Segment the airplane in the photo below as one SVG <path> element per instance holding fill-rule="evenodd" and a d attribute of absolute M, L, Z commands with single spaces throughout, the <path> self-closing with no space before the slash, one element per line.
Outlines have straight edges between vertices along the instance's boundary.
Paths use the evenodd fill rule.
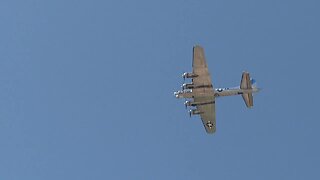
<path fill-rule="evenodd" d="M 191 100 L 186 100 L 184 104 L 186 108 L 191 107 L 196 107 L 189 110 L 190 117 L 193 115 L 200 115 L 203 124 L 207 133 L 212 134 L 216 132 L 216 115 L 215 108 L 216 98 L 226 96 L 241 95 L 245 103 L 248 108 L 253 108 L 253 93 L 257 93 L 261 90 L 257 86 L 255 80 L 250 78 L 249 72 L 243 71 L 240 86 L 228 88 L 214 88 L 211 80 L 210 75 L 206 61 L 204 50 L 201 46 L 197 45 L 193 47 L 193 72 L 186 72 L 181 75 L 184 80 L 187 78 L 191 79 L 193 81 L 190 83 L 184 83 L 182 86 L 182 90 L 174 92 L 174 96 L 177 98 L 193 99 Z"/>

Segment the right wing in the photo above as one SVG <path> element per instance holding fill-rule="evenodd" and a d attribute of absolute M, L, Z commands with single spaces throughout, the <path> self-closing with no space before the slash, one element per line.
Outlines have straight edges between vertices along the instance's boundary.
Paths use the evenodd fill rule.
<path fill-rule="evenodd" d="M 201 104 L 199 105 L 197 105 L 197 109 L 202 113 L 200 114 L 202 122 L 205 128 L 206 132 L 210 134 L 215 133 L 216 129 L 216 122 L 215 103 L 215 98 L 213 97 L 195 97 L 194 100 L 194 102 L 201 102 Z"/>

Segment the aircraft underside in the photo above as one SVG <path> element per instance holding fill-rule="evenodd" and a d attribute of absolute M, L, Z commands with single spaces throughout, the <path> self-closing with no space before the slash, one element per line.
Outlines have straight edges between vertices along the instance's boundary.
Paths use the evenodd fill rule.
<path fill-rule="evenodd" d="M 257 88 L 254 80 L 250 78 L 249 72 L 243 72 L 241 80 L 240 86 L 232 88 L 218 88 L 214 89 L 209 72 L 204 54 L 204 49 L 199 46 L 194 46 L 193 51 L 193 72 L 187 72 L 182 75 L 183 79 L 191 79 L 191 83 L 183 83 L 181 91 L 174 92 L 175 98 L 182 98 L 191 99 L 184 103 L 186 108 L 191 107 L 189 111 L 189 115 L 200 115 L 202 121 L 204 126 L 207 133 L 211 134 L 216 131 L 216 120 L 215 105 L 216 103 L 215 98 L 218 97 L 240 95 L 242 96 L 245 103 L 248 108 L 253 107 L 253 93 L 258 92 L 260 88 Z"/>

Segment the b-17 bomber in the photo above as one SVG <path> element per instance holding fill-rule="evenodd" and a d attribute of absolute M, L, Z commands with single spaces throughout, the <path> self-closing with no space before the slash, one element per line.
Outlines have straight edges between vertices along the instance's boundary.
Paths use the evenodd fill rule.
<path fill-rule="evenodd" d="M 241 95 L 245 103 L 248 108 L 253 108 L 253 93 L 259 92 L 260 89 L 257 86 L 255 80 L 250 78 L 249 72 L 243 72 L 240 84 L 240 86 L 228 88 L 214 88 L 210 75 L 206 61 L 205 57 L 204 50 L 201 46 L 197 45 L 193 47 L 193 62 L 192 64 L 193 68 L 193 72 L 186 72 L 182 74 L 182 79 L 191 79 L 191 83 L 184 83 L 182 86 L 182 90 L 173 93 L 176 98 L 183 98 L 187 99 L 184 104 L 186 108 L 191 107 L 189 111 L 190 118 L 193 115 L 200 115 L 203 124 L 207 133 L 212 134 L 216 132 L 216 114 L 215 110 L 216 98 L 220 97 L 227 96 Z"/>

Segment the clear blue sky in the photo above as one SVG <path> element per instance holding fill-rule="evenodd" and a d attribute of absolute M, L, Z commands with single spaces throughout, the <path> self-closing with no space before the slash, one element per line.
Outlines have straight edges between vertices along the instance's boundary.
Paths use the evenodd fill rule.
<path fill-rule="evenodd" d="M 320 2 L 315 0 L 270 0 L 266 1 L 246 0 L 209 0 L 203 1 L 181 0 L 163 0 L 159 1 L 141 0 L 80 1 L 64 0 L 47 1 L 39 0 L 1 0 L 0 5 L 0 180 L 115 179 L 159 180 L 168 179 L 210 179 L 229 180 L 234 179 L 253 180 L 288 179 L 292 180 L 309 179 L 319 179 L 320 161 L 319 75 L 320 59 Z M 189 118 L 182 101 L 174 98 L 173 91 L 179 89 L 182 82 L 181 75 L 183 71 L 191 71 L 192 46 L 196 44 L 204 46 L 209 67 L 215 87 L 238 86 L 243 70 L 249 70 L 263 91 L 255 96 L 255 108 L 247 110 L 240 96 L 217 99 L 217 132 L 213 135 L 206 134 L 199 117 Z"/>

